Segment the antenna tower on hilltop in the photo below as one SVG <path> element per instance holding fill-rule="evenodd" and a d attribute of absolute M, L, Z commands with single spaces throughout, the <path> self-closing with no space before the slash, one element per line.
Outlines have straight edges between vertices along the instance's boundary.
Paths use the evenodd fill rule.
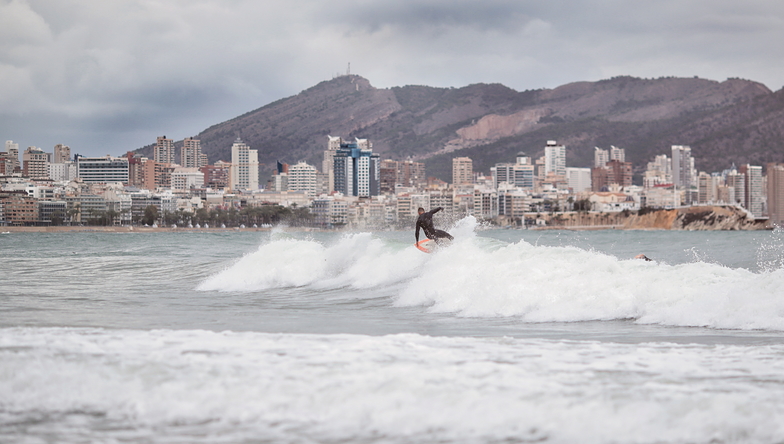
<path fill-rule="evenodd" d="M 348 65 L 346 74 L 347 76 L 350 75 L 350 62 L 348 62 Z"/>

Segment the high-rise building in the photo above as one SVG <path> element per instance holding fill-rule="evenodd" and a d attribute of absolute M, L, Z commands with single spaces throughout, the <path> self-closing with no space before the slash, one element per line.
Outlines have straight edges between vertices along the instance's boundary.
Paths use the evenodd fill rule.
<path fill-rule="evenodd" d="M 632 185 L 633 174 L 632 163 L 613 159 L 608 162 L 607 166 L 609 178 L 609 182 L 617 184 L 623 187 L 627 187 Z"/>
<path fill-rule="evenodd" d="M 172 139 L 168 139 L 165 135 L 158 138 L 154 150 L 154 158 L 155 162 L 171 164 L 175 163 L 175 151 L 174 142 Z"/>
<path fill-rule="evenodd" d="M 49 171 L 50 155 L 34 145 L 26 149 L 23 154 L 23 174 L 28 177 L 41 179 L 49 177 Z"/>
<path fill-rule="evenodd" d="M 142 163 L 143 177 L 142 184 L 143 182 L 142 188 L 150 190 L 154 190 L 160 188 L 169 188 L 171 185 L 171 177 L 174 170 L 179 167 L 175 164 L 155 162 L 156 161 L 148 159 Z"/>
<path fill-rule="evenodd" d="M 379 169 L 380 173 L 380 193 L 394 193 L 397 184 L 398 172 L 398 162 L 393 160 L 385 159 L 381 161 Z"/>
<path fill-rule="evenodd" d="M 745 208 L 755 216 L 758 217 L 763 215 L 764 202 L 763 201 L 763 190 L 762 167 L 747 164 L 740 167 L 740 171 L 745 177 Z"/>
<path fill-rule="evenodd" d="M 315 167 L 304 162 L 300 162 L 288 168 L 288 190 L 295 191 L 303 191 L 307 196 L 312 198 L 317 195 L 317 170 Z"/>
<path fill-rule="evenodd" d="M 473 174 L 472 159 L 465 157 L 452 158 L 452 183 L 454 186 L 469 185 L 473 183 Z"/>
<path fill-rule="evenodd" d="M 380 194 L 380 166 L 379 155 L 372 152 L 371 145 L 366 139 L 358 139 L 352 143 L 342 143 L 339 149 L 334 152 L 333 160 L 334 182 L 334 190 L 342 193 L 347 196 L 369 197 Z"/>
<path fill-rule="evenodd" d="M 49 163 L 49 178 L 55 181 L 69 181 L 73 180 L 77 178 L 76 164 L 72 161 L 69 161 L 61 163 Z"/>
<path fill-rule="evenodd" d="M 336 152 L 341 146 L 343 142 L 342 138 L 328 135 L 328 146 L 324 153 L 324 158 L 322 164 L 322 173 L 327 174 L 328 186 L 328 192 L 335 191 L 334 176 L 334 156 Z"/>
<path fill-rule="evenodd" d="M 745 175 L 737 172 L 739 171 L 733 169 L 725 176 L 725 184 L 728 188 L 728 203 L 745 206 Z"/>
<path fill-rule="evenodd" d="M 367 139 L 363 139 L 355 138 L 355 142 L 346 142 L 340 137 L 335 137 L 328 134 L 328 145 L 327 149 L 324 153 L 324 158 L 322 164 L 322 173 L 326 174 L 329 192 L 335 191 L 339 191 L 336 184 L 334 158 L 337 153 L 337 150 L 350 146 L 362 150 L 372 150 L 372 143 Z M 380 169 L 380 165 L 376 166 Z"/>
<path fill-rule="evenodd" d="M 591 189 L 591 168 L 581 168 L 567 167 L 566 172 L 568 187 L 571 188 L 574 193 L 580 193 Z"/>
<path fill-rule="evenodd" d="M 417 187 L 424 186 L 427 181 L 425 169 L 425 164 L 421 162 L 416 162 L 408 158 L 407 160 L 398 162 L 398 182 L 404 186 L 409 187 Z"/>
<path fill-rule="evenodd" d="M 203 161 L 200 144 L 200 140 L 189 137 L 184 139 L 182 148 L 181 149 L 181 166 L 185 168 L 200 168 L 207 163 L 202 163 Z"/>
<path fill-rule="evenodd" d="M 129 162 L 127 157 L 113 157 L 108 155 L 103 157 L 85 157 L 77 155 L 76 158 L 77 172 L 77 176 L 85 182 L 92 183 L 113 183 L 117 182 L 124 183 L 129 183 Z"/>
<path fill-rule="evenodd" d="M 230 163 L 218 160 L 214 165 L 206 165 L 201 168 L 201 170 L 204 175 L 204 183 L 206 187 L 213 189 L 224 189 L 229 187 L 229 178 L 231 166 Z"/>
<path fill-rule="evenodd" d="M 5 145 L 6 149 L 7 157 L 11 162 L 11 168 L 9 172 L 7 169 L 6 173 L 9 174 L 18 169 L 21 170 L 21 165 L 19 159 L 19 147 L 18 143 L 8 140 Z"/>
<path fill-rule="evenodd" d="M 491 170 L 493 177 L 493 187 L 498 190 L 504 182 L 516 188 L 533 189 L 534 185 L 534 165 L 530 164 L 530 158 L 518 156 L 518 163 L 513 164 L 509 163 L 500 163 L 495 165 Z"/>
<path fill-rule="evenodd" d="M 695 176 L 693 170 L 694 163 L 691 154 L 691 148 L 688 146 L 672 145 L 672 156 L 671 163 L 673 183 L 677 188 L 690 188 L 694 183 Z"/>
<path fill-rule="evenodd" d="M 672 183 L 672 170 L 671 159 L 669 159 L 667 155 L 656 155 L 653 162 L 648 162 L 645 174 L 644 173 L 643 184 L 645 188 L 653 188 L 651 187 Z"/>
<path fill-rule="evenodd" d="M 71 152 L 70 147 L 62 144 L 56 144 L 54 147 L 52 163 L 56 163 L 59 164 L 67 162 L 71 160 Z"/>
<path fill-rule="evenodd" d="M 616 184 L 622 187 L 627 187 L 632 185 L 632 166 L 631 162 L 624 162 L 617 160 L 610 160 L 605 167 L 595 167 L 591 169 L 591 187 L 592 191 L 603 191 L 612 184 Z"/>
<path fill-rule="evenodd" d="M 128 160 L 129 166 L 129 177 L 128 184 L 135 187 L 144 188 L 144 163 L 148 161 L 147 158 L 129 151 L 125 156 Z"/>
<path fill-rule="evenodd" d="M 601 168 L 605 167 L 607 163 L 610 159 L 608 151 L 600 148 L 595 146 L 594 159 L 594 168 Z"/>
<path fill-rule="evenodd" d="M 703 204 L 712 203 L 717 199 L 718 195 L 717 188 L 714 187 L 714 182 L 713 177 L 705 172 L 700 172 L 698 176 L 698 196 L 697 203 Z"/>
<path fill-rule="evenodd" d="M 11 175 L 13 172 L 13 163 L 10 157 L 7 152 L 0 152 L 0 176 Z"/>
<path fill-rule="evenodd" d="M 609 160 L 617 160 L 621 162 L 625 162 L 625 150 L 622 148 L 618 148 L 614 146 L 611 145 L 610 152 L 610 156 Z"/>
<path fill-rule="evenodd" d="M 399 161 L 384 159 L 380 164 L 380 180 L 382 192 L 393 192 L 396 185 L 407 187 L 422 187 L 426 185 L 427 181 L 425 170 L 425 164 L 420 162 L 415 162 L 410 159 L 403 161 Z"/>
<path fill-rule="evenodd" d="M 566 175 L 566 160 L 565 145 L 558 145 L 556 141 L 552 140 L 548 140 L 545 149 L 545 175 L 553 175 L 563 177 Z"/>
<path fill-rule="evenodd" d="M 784 226 L 784 164 L 780 163 L 769 163 L 767 166 L 767 190 L 768 212 L 770 223 L 779 226 Z"/>
<path fill-rule="evenodd" d="M 249 147 L 241 139 L 237 138 L 232 146 L 232 164 L 230 172 L 230 182 L 232 190 L 256 190 L 259 188 L 258 163 L 258 151 Z"/>

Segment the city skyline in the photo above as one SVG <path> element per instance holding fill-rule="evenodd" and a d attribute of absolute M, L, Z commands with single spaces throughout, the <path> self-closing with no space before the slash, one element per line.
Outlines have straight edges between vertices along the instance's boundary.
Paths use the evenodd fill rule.
<path fill-rule="evenodd" d="M 162 216 L 164 223 L 185 223 L 195 218 L 204 222 L 208 213 L 218 218 L 217 209 L 235 208 L 258 215 L 261 206 L 301 207 L 314 218 L 311 222 L 322 228 L 338 228 L 348 224 L 387 228 L 410 219 L 414 208 L 444 207 L 449 217 L 468 214 L 500 224 L 539 224 L 540 213 L 571 213 L 568 224 L 581 223 L 573 212 L 643 214 L 651 209 L 689 208 L 695 205 L 717 205 L 743 211 L 757 222 L 781 224 L 779 164 L 767 164 L 773 175 L 768 183 L 761 166 L 745 164 L 710 173 L 695 170 L 690 146 L 672 145 L 672 159 L 663 154 L 648 163 L 642 186 L 633 184 L 631 163 L 625 161 L 625 149 L 610 144 L 610 150 L 594 147 L 594 168 L 567 167 L 566 146 L 555 140 L 547 140 L 544 154 L 535 160 L 518 151 L 514 163 L 496 163 L 489 172 L 474 171 L 470 157 L 453 157 L 451 184 L 427 176 L 423 162 L 381 160 L 369 139 L 346 140 L 328 135 L 321 170 L 302 161 L 293 166 L 279 162 L 267 187 L 259 186 L 257 152 L 238 138 L 232 145 L 232 163 L 220 162 L 199 168 L 183 166 L 171 161 L 177 157 L 171 139 L 159 136 L 153 160 L 130 152 L 122 157 L 67 157 L 68 146 L 56 146 L 57 156 L 34 147 L 24 150 L 22 168 L 5 175 L 14 163 L 8 152 L 0 152 L 0 225 L 43 225 L 81 222 L 82 213 L 92 222 L 126 225 Z M 187 160 L 201 141 L 193 139 L 181 148 L 181 159 Z M 6 141 L 6 151 L 16 151 L 16 143 Z M 563 224 L 567 219 L 554 217 L 553 223 Z M 730 229 L 741 229 L 733 221 Z"/>

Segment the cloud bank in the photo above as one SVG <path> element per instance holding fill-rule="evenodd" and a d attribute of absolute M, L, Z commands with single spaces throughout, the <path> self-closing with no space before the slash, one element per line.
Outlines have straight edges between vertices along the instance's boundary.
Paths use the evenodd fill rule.
<path fill-rule="evenodd" d="M 711 0 L 639 2 L 635 1 L 548 1 L 490 0 L 483 2 L 452 0 L 381 2 L 357 0 L 314 1 L 190 0 L 116 0 L 110 1 L 0 0 L 0 138 L 16 140 L 23 148 L 34 144 L 50 151 L 55 143 L 69 144 L 74 152 L 89 155 L 118 154 L 153 142 L 161 134 L 178 139 L 196 134 L 207 127 L 300 91 L 348 69 L 367 78 L 378 88 L 414 84 L 458 87 L 473 83 L 502 83 L 518 90 L 556 87 L 569 82 L 631 75 L 640 77 L 695 76 L 719 80 L 734 76 L 759 81 L 776 90 L 784 84 L 784 2 Z"/>

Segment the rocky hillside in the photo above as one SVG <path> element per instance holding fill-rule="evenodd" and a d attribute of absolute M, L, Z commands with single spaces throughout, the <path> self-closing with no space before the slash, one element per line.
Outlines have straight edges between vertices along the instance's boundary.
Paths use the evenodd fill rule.
<path fill-rule="evenodd" d="M 517 152 L 523 151 L 534 157 L 541 155 L 546 140 L 555 139 L 567 146 L 567 163 L 571 166 L 591 166 L 594 147 L 618 146 L 626 149 L 627 157 L 639 172 L 655 154 L 670 153 L 670 144 L 691 145 L 699 169 L 711 171 L 727 168 L 731 162 L 761 164 L 768 161 L 784 161 L 784 90 L 773 93 L 762 84 L 733 78 L 722 82 L 694 78 L 645 79 L 621 77 L 595 82 L 578 82 L 555 88 L 519 92 L 499 84 L 479 84 L 458 88 L 437 88 L 425 86 L 408 86 L 385 89 L 374 88 L 367 79 L 352 75 L 338 77 L 210 128 L 197 135 L 210 160 L 229 159 L 231 143 L 238 136 L 259 152 L 260 161 L 271 166 L 277 160 L 292 163 L 302 160 L 319 165 L 328 136 L 370 138 L 383 158 L 403 159 L 409 156 L 427 162 L 428 174 L 450 181 L 452 156 L 467 156 L 474 159 L 475 169 L 487 171 L 494 163 L 512 161 Z"/>
<path fill-rule="evenodd" d="M 547 214 L 537 214 L 536 218 L 545 220 L 546 225 L 532 227 L 540 229 L 605 229 L 609 228 L 618 229 L 648 230 L 723 231 L 747 231 L 770 229 L 767 219 L 756 219 L 748 212 L 737 206 L 697 206 L 674 209 L 663 209 L 644 211 L 629 211 L 606 213 L 582 213 L 574 212 Z"/>

